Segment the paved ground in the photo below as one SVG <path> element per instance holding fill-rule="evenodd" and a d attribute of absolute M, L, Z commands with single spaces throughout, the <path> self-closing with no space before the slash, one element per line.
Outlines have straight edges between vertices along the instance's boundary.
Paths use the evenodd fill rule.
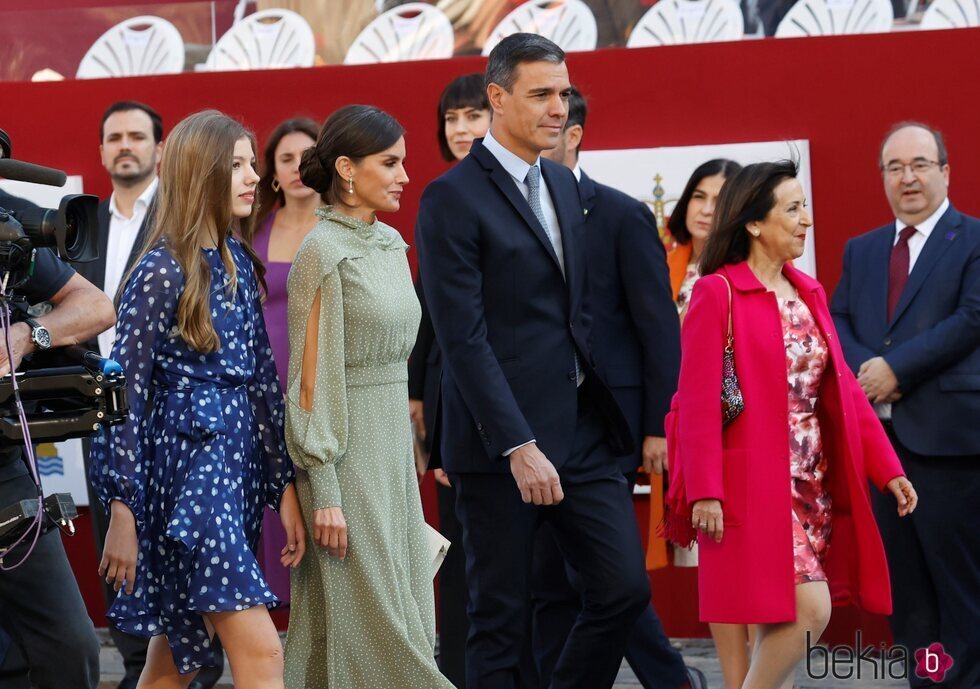
<path fill-rule="evenodd" d="M 682 652 L 688 665 L 702 670 L 708 679 L 710 689 L 724 689 L 717 659 L 710 641 L 696 639 L 694 640 L 676 640 L 675 644 Z M 852 679 L 841 680 L 827 679 L 821 680 L 809 678 L 802 667 L 797 675 L 796 689 L 902 689 L 908 686 L 906 682 L 894 680 L 877 680 L 864 678 L 872 669 L 867 662 L 862 670 L 862 680 Z M 113 646 L 109 637 L 105 630 L 99 630 L 102 643 L 101 661 L 102 675 L 101 689 L 114 689 L 121 678 L 123 671 L 121 661 Z M 642 686 L 625 663 L 616 682 L 615 689 L 635 689 Z M 216 689 L 234 689 L 226 666 L 226 673 Z M 813 667 L 816 674 L 822 674 L 824 667 L 821 665 Z"/>

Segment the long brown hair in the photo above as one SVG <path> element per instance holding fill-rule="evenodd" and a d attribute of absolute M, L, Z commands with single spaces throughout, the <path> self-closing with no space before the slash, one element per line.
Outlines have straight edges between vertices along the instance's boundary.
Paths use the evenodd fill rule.
<path fill-rule="evenodd" d="M 182 270 L 184 277 L 184 287 L 177 304 L 177 324 L 179 334 L 189 347 L 201 353 L 215 352 L 222 346 L 210 314 L 211 277 L 209 264 L 203 250 L 208 235 L 213 235 L 229 277 L 228 294 L 232 296 L 237 288 L 237 271 L 227 241 L 237 230 L 243 245 L 252 262 L 259 283 L 265 288 L 264 267 L 252 249 L 255 208 L 250 216 L 236 223 L 232 212 L 231 183 L 234 146 L 239 139 L 247 138 L 255 151 L 255 136 L 238 122 L 214 109 L 189 115 L 176 126 L 166 140 L 161 163 L 159 188 L 156 196 L 154 217 L 140 254 L 140 259 L 162 241 Z"/>
<path fill-rule="evenodd" d="M 268 215 L 277 209 L 285 206 L 286 202 L 285 196 L 281 188 L 277 191 L 272 186 L 275 176 L 275 163 L 276 149 L 283 138 L 289 134 L 298 132 L 308 135 L 315 145 L 318 136 L 320 127 L 316 122 L 307 117 L 298 117 L 285 120 L 278 125 L 269 136 L 263 154 L 263 165 L 262 176 L 257 186 L 257 198 L 259 209 L 255 217 L 255 227 L 260 228 Z M 326 196 L 321 193 L 321 199 L 324 203 L 328 203 Z"/>
<path fill-rule="evenodd" d="M 747 259 L 750 249 L 747 224 L 764 220 L 776 204 L 774 189 L 786 179 L 798 177 L 798 166 L 795 161 L 783 160 L 782 161 L 757 163 L 746 166 L 732 178 L 726 181 L 720 193 L 714 215 L 712 228 L 701 256 L 699 268 L 702 275 L 709 275 L 725 265 L 737 263 Z"/>

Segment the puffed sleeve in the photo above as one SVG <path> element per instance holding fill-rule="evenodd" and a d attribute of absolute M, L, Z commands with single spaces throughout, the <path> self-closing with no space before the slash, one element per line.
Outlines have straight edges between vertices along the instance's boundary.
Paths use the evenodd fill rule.
<path fill-rule="evenodd" d="M 284 434 L 285 405 L 265 322 L 256 281 L 253 274 L 250 286 L 250 304 L 253 322 L 253 340 L 250 344 L 250 350 L 256 353 L 255 374 L 248 386 L 248 393 L 257 424 L 265 471 L 266 505 L 278 510 L 282 494 L 293 478 L 294 470 L 286 445 Z"/>
<path fill-rule="evenodd" d="M 291 353 L 287 387 L 286 440 L 290 455 L 296 466 L 308 472 L 314 501 L 313 509 L 343 506 L 335 464 L 343 459 L 347 449 L 348 425 L 348 407 L 346 391 L 344 313 L 342 286 L 337 260 L 331 260 L 315 237 L 311 236 L 301 246 L 290 272 L 288 286 L 290 297 L 288 309 Z M 317 293 L 321 295 L 316 340 L 316 366 L 312 411 L 305 410 L 300 403 L 303 357 L 307 336 L 307 326 Z"/>
<path fill-rule="evenodd" d="M 145 450 L 150 440 L 146 436 L 146 424 L 152 396 L 152 383 L 155 361 L 162 345 L 170 335 L 175 322 L 178 296 L 183 286 L 183 276 L 179 266 L 167 250 L 160 248 L 149 252 L 136 267 L 124 290 L 118 311 L 119 316 L 112 358 L 120 364 L 126 377 L 129 407 L 129 415 L 124 423 L 104 429 L 93 437 L 89 476 L 98 496 L 107 509 L 111 500 L 121 500 L 133 511 L 139 531 L 143 528 L 145 512 L 144 498 L 146 477 L 150 468 L 146 465 Z"/>

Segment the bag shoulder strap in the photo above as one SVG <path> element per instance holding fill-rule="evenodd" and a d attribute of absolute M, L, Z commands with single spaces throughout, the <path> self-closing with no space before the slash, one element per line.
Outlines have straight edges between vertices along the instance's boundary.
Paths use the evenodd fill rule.
<path fill-rule="evenodd" d="M 728 344 L 731 345 L 733 338 L 732 315 L 732 293 L 730 284 L 728 280 L 725 276 L 718 273 L 712 274 L 715 275 L 723 280 L 726 286 L 728 301 L 728 319 L 727 332 Z"/>

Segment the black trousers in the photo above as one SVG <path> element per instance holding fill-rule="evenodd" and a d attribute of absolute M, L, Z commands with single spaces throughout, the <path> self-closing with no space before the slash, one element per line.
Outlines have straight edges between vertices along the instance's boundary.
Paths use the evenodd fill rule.
<path fill-rule="evenodd" d="M 149 639 L 125 633 L 108 623 L 109 633 L 123 660 L 126 677 L 138 678 L 145 663 Z M 109 520 L 97 495 L 89 482 L 88 488 L 89 511 L 92 522 L 92 530 L 95 543 L 97 561 L 101 561 L 105 543 Z M 106 612 L 115 601 L 116 593 L 103 579 L 102 584 Z M 86 471 L 88 471 L 89 441 L 85 440 L 83 444 L 83 452 L 86 459 Z"/>
<path fill-rule="evenodd" d="M 895 642 L 906 647 L 911 658 L 915 651 L 938 641 L 955 662 L 941 685 L 945 689 L 975 689 L 980 686 L 980 542 L 978 498 L 980 494 L 980 455 L 965 457 L 928 457 L 916 454 L 901 444 L 887 421 L 885 429 L 919 498 L 917 510 L 908 517 L 898 518 L 894 498 L 872 488 L 874 513 L 885 545 L 892 586 L 893 613 L 889 620 Z M 935 685 L 914 675 L 914 660 L 909 684 L 916 689 Z"/>
<path fill-rule="evenodd" d="M 439 648 L 438 665 L 441 672 L 459 689 L 465 689 L 465 646 L 469 625 L 466 611 L 468 600 L 466 581 L 464 550 L 462 546 L 461 526 L 455 512 L 455 488 L 436 484 L 440 531 L 455 547 L 450 548 L 439 572 Z"/>
<path fill-rule="evenodd" d="M 546 524 L 539 529 L 536 538 L 533 559 L 531 594 L 533 610 L 532 648 L 542 687 L 547 685 L 563 646 L 583 607 L 582 591 L 584 586 L 581 576 L 570 567 L 562 557 L 554 532 L 550 525 Z M 635 623 L 626 647 L 625 657 L 644 689 L 677 689 L 688 680 L 683 656 L 673 647 L 651 602 L 643 611 Z M 636 478 L 635 472 L 625 474 L 627 499 L 632 500 L 632 491 Z"/>
<path fill-rule="evenodd" d="M 95 689 L 99 682 L 99 644 L 62 544 L 60 532 L 53 530 L 39 537 L 32 553 L 24 563 L 12 571 L 0 571 L 0 624 L 10 640 L 8 651 L 0 667 L 0 689 L 31 687 L 35 689 Z M 36 489 L 28 474 L 21 472 L 11 476 L 10 466 L 2 466 L 0 472 L 0 505 L 7 506 L 20 500 L 36 498 Z M 5 558 L 5 565 L 9 566 L 19 561 L 29 544 L 21 544 Z"/>
<path fill-rule="evenodd" d="M 552 526 L 561 555 L 579 572 L 583 583 L 583 608 L 560 652 L 549 685 L 553 689 L 601 689 L 613 686 L 633 624 L 649 602 L 650 593 L 637 526 L 625 480 L 604 440 L 604 428 L 586 403 L 580 412 L 572 454 L 560 469 L 565 499 L 558 506 L 540 507 L 523 503 L 513 477 L 509 474 L 451 474 L 457 493 L 457 512 L 463 531 L 468 586 L 470 629 L 466 647 L 467 689 L 513 689 L 520 684 L 520 666 L 526 645 L 532 555 L 537 527 L 543 522 Z"/>

